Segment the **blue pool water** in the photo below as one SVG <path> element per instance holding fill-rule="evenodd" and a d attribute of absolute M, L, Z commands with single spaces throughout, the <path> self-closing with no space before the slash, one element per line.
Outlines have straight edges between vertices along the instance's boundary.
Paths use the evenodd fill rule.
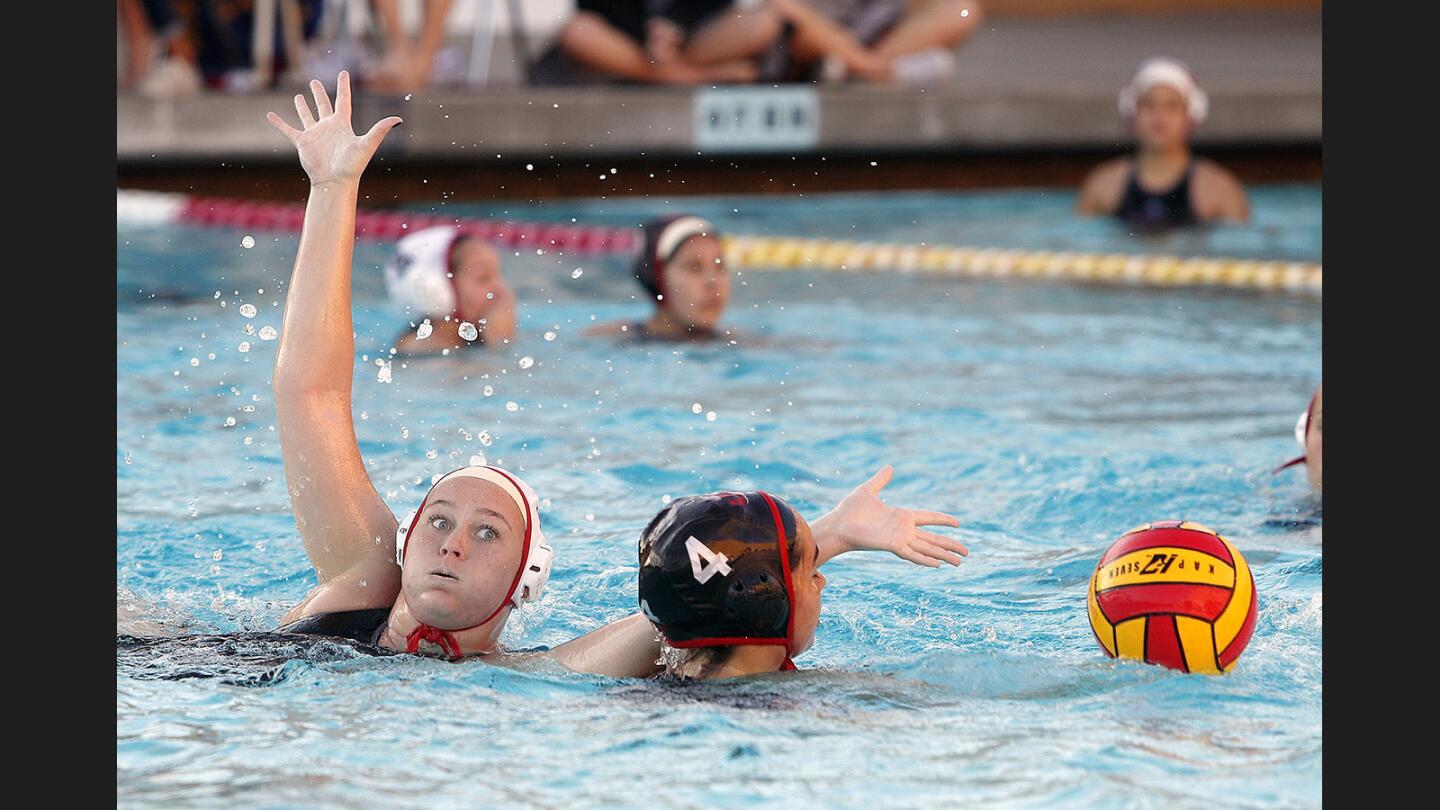
<path fill-rule="evenodd" d="M 1273 296 L 813 273 L 736 272 L 727 324 L 761 340 L 738 346 L 626 346 L 579 335 L 589 324 L 645 314 L 620 260 L 508 255 L 505 271 L 521 302 L 521 335 L 512 350 L 393 364 L 387 383 L 375 363 L 404 323 L 383 301 L 384 246 L 364 242 L 356 249 L 356 428 L 379 492 L 398 514 L 417 504 L 432 476 L 480 456 L 521 471 L 540 493 L 557 560 L 545 599 L 510 619 L 507 646 L 554 645 L 636 610 L 636 536 L 666 498 L 722 488 L 767 488 L 815 518 L 887 461 L 898 468 L 887 501 L 955 513 L 972 556 L 959 568 L 922 569 L 885 554 L 846 555 L 832 562 L 816 643 L 793 674 L 692 686 L 399 657 L 325 656 L 285 663 L 262 688 L 234 679 L 162 680 L 123 656 L 117 670 L 117 803 L 121 806 L 667 807 L 770 806 L 921 807 L 975 802 L 1010 806 L 1285 807 L 1320 804 L 1322 599 L 1320 511 L 1298 472 L 1267 472 L 1297 452 L 1291 428 L 1320 378 L 1321 319 L 1317 301 Z M 289 513 L 269 386 L 280 314 L 297 238 L 226 229 L 121 227 L 117 236 L 117 605 L 166 633 L 268 630 L 315 582 Z M 444 207 L 454 213 L 624 225 L 682 204 L 734 231 L 975 245 L 1320 260 L 1318 187 L 1256 189 L 1256 225 L 1136 241 L 1108 222 L 1071 220 L 1069 192 L 698 198 Z M 1122 530 L 1172 516 L 1205 522 L 1230 538 L 1252 564 L 1261 603 L 1257 629 L 1234 674 L 1192 676 L 1104 657 L 1085 619 L 1085 585 L 1101 553 Z"/>

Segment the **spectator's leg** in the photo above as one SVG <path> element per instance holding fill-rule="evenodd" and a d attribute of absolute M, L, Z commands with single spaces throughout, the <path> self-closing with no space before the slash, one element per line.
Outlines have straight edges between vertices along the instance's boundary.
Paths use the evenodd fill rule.
<path fill-rule="evenodd" d="M 140 0 L 117 0 L 121 27 L 125 38 L 126 60 L 125 85 L 129 86 L 137 84 L 149 72 L 150 68 L 155 38 L 154 33 Z"/>
<path fill-rule="evenodd" d="M 374 8 L 386 41 L 386 50 L 382 63 L 371 83 L 376 89 L 395 92 L 416 90 L 424 86 L 429 78 L 435 56 L 443 44 L 447 19 L 454 0 L 425 0 L 421 30 L 413 43 L 405 34 L 399 17 L 398 0 L 374 0 Z"/>
<path fill-rule="evenodd" d="M 802 0 L 769 0 L 769 6 L 777 12 L 782 20 L 792 23 L 795 27 L 794 50 L 796 61 L 802 64 L 833 56 L 843 62 L 848 75 L 869 80 L 886 80 L 890 78 L 889 60 L 868 49 L 844 26 Z"/>
<path fill-rule="evenodd" d="M 707 66 L 753 58 L 765 51 L 781 34 L 783 22 L 773 8 L 763 6 L 743 11 L 727 11 L 717 15 L 697 31 L 686 41 L 681 56 L 692 65 Z"/>
<path fill-rule="evenodd" d="M 558 44 L 570 57 L 591 68 L 616 77 L 643 82 L 694 84 L 704 80 L 704 76 L 697 70 L 684 63 L 656 64 L 651 61 L 641 46 L 598 14 L 582 11 L 575 14 L 559 35 Z"/>
<path fill-rule="evenodd" d="M 906 54 L 932 48 L 951 48 L 967 39 L 978 27 L 983 19 L 983 9 L 978 0 L 911 0 L 901 21 L 876 44 L 874 51 L 887 60 Z"/>

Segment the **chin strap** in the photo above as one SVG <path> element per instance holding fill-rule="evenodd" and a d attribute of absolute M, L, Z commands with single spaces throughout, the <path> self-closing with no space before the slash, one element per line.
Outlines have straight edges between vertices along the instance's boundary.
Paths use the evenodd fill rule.
<path fill-rule="evenodd" d="M 420 642 L 425 641 L 437 645 L 453 660 L 457 660 L 463 657 L 460 643 L 451 632 L 439 629 L 422 623 L 409 633 L 406 638 L 406 652 L 413 654 L 418 653 Z"/>
<path fill-rule="evenodd" d="M 781 671 L 797 671 L 797 667 L 787 653 L 787 656 L 781 666 Z"/>

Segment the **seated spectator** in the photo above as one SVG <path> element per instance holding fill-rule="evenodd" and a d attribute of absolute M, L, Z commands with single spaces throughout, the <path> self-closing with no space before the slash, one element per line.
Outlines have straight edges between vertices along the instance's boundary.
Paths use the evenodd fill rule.
<path fill-rule="evenodd" d="M 1080 215 L 1113 215 L 1138 228 L 1155 228 L 1221 221 L 1246 222 L 1250 219 L 1249 203 L 1242 185 L 1234 175 L 1213 161 L 1192 156 L 1189 138 L 1206 117 L 1209 100 L 1183 64 L 1167 58 L 1153 58 L 1143 62 L 1134 78 L 1120 93 L 1119 107 L 1137 143 L 1136 155 L 1114 159 L 1093 169 L 1079 191 L 1076 209 Z"/>
<path fill-rule="evenodd" d="M 577 0 L 578 11 L 559 34 L 558 49 L 583 71 L 613 79 L 648 83 L 685 85 L 754 81 L 760 74 L 755 60 L 781 35 L 780 19 L 764 2 L 723 0 Z"/>
<path fill-rule="evenodd" d="M 383 270 L 389 298 L 407 309 L 413 324 L 395 340 L 395 350 L 403 355 L 439 354 L 479 345 L 499 345 L 514 339 L 516 328 L 515 297 L 500 272 L 500 258 L 494 248 L 480 238 L 465 235 L 455 226 L 435 226 L 406 236 L 397 243 L 395 255 Z"/>

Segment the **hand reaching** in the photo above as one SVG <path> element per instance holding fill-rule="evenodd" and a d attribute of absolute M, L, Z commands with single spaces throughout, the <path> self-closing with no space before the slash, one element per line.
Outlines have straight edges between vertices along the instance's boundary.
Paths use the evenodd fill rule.
<path fill-rule="evenodd" d="M 930 567 L 939 567 L 943 561 L 957 566 L 969 552 L 965 546 L 952 539 L 920 528 L 924 525 L 959 526 L 959 521 L 955 517 L 938 512 L 900 508 L 887 505 L 879 498 L 879 492 L 893 479 L 893 467 L 886 465 L 871 478 L 854 489 L 823 520 L 835 520 L 840 545 L 835 554 L 856 550 L 887 550 L 908 561 Z"/>
<path fill-rule="evenodd" d="M 385 135 L 403 120 L 394 115 L 377 122 L 364 136 L 355 136 L 351 124 L 351 97 L 350 78 L 347 71 L 341 71 L 337 81 L 336 103 L 333 108 L 323 85 L 313 78 L 310 84 L 319 117 L 313 116 L 303 95 L 295 95 L 295 106 L 304 131 L 293 128 L 274 112 L 268 113 L 267 120 L 296 146 L 301 163 L 313 186 L 350 182 L 357 182 Z"/>

